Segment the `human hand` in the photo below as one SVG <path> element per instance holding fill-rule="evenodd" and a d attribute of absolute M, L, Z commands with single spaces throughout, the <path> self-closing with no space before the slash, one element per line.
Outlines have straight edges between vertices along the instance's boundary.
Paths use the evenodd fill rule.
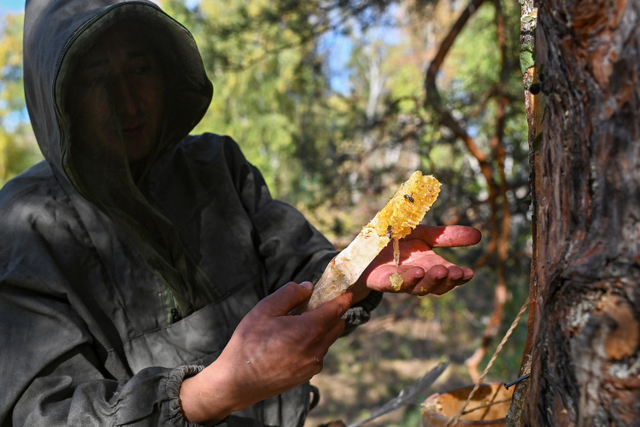
<path fill-rule="evenodd" d="M 399 292 L 417 295 L 435 294 L 441 295 L 460 285 L 469 281 L 473 276 L 473 271 L 469 268 L 457 266 L 436 254 L 432 249 L 436 247 L 454 247 L 475 245 L 481 240 L 481 233 L 475 228 L 463 226 L 429 226 L 419 225 L 410 235 L 399 241 L 400 253 L 399 267 L 395 266 L 393 255 L 393 248 L 391 243 L 378 255 L 365 271 L 354 287 L 353 292 L 361 299 L 366 290 L 375 290 L 385 292 L 398 292 L 391 287 L 390 276 L 398 271 L 404 282 Z"/>
<path fill-rule="evenodd" d="M 310 297 L 313 287 L 308 281 L 299 285 L 291 282 L 258 303 L 242 320 L 218 359 L 194 377 L 184 380 L 180 392 L 181 407 L 188 421 L 197 423 L 218 422 L 232 412 L 243 409 L 254 403 L 279 394 L 305 383 L 322 369 L 322 361 L 329 348 L 344 331 L 344 322 L 340 319 L 350 306 L 352 294 L 347 293 L 336 298 L 311 311 L 298 315 L 287 314 Z"/>

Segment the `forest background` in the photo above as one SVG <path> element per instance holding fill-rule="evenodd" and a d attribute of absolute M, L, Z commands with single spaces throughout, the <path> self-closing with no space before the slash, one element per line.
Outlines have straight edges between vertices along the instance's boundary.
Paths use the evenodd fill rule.
<path fill-rule="evenodd" d="M 309 414 L 308 427 L 335 419 L 354 422 L 393 397 L 444 358 L 452 365 L 421 397 L 472 383 L 484 366 L 528 294 L 531 256 L 529 165 L 519 40 L 522 19 L 518 2 L 491 0 L 314 0 L 301 2 L 290 0 L 162 0 L 163 8 L 190 29 L 197 41 L 215 91 L 212 105 L 194 133 L 208 131 L 232 136 L 240 144 L 248 158 L 261 169 L 274 195 L 300 209 L 339 249 L 345 247 L 415 169 L 436 176 L 443 185 L 440 197 L 423 222 L 436 225 L 457 224 L 476 226 L 483 232 L 483 241 L 474 248 L 438 251 L 457 264 L 474 267 L 477 275 L 469 284 L 441 297 L 387 296 L 369 323 L 334 345 L 326 358 L 323 372 L 311 380 L 321 391 L 320 405 Z M 42 158 L 29 123 L 22 86 L 22 10 L 10 10 L 0 4 L 0 185 Z M 527 330 L 523 320 L 489 373 L 489 381 L 508 381 L 517 377 Z M 368 425 L 417 426 L 421 423 L 419 402 L 374 421 Z"/>

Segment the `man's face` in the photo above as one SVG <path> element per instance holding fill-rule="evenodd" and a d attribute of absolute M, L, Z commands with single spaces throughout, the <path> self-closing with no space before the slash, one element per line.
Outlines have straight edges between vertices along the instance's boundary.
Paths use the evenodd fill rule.
<path fill-rule="evenodd" d="M 99 38 L 98 42 L 90 50 L 79 62 L 72 82 L 69 111 L 75 124 L 74 129 L 87 141 L 98 143 L 111 152 L 118 152 L 118 144 L 123 144 L 129 162 L 140 160 L 148 154 L 156 143 L 159 135 L 163 108 L 163 82 L 162 73 L 157 60 L 139 35 L 129 30 L 124 29 L 111 31 Z"/>

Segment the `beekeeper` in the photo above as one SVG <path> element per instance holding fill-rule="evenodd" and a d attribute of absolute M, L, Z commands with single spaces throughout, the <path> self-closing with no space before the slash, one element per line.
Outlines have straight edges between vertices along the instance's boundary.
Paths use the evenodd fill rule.
<path fill-rule="evenodd" d="M 161 425 L 302 426 L 309 408 L 309 379 L 321 370 L 323 356 L 337 338 L 367 320 L 389 286 L 389 277 L 395 270 L 388 254 L 381 254 L 351 292 L 302 315 L 288 314 L 311 295 L 312 285 L 337 252 L 294 208 L 272 199 L 263 179 L 230 138 L 209 134 L 188 136 L 208 108 L 213 90 L 190 32 L 150 2 L 105 0 L 27 0 L 24 30 L 24 76 L 27 105 L 35 134 L 45 159 L 5 185 L 0 194 L 0 426 L 156 426 Z M 433 253 L 432 246 L 460 246 L 478 243 L 478 230 L 465 227 L 419 227 L 403 245 L 410 255 L 401 270 L 408 294 L 442 293 L 471 279 L 473 271 L 451 264 Z"/>

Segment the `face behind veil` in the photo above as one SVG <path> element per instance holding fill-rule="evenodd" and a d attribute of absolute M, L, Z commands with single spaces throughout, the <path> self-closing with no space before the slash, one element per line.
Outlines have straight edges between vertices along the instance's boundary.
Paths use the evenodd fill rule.
<path fill-rule="evenodd" d="M 93 183 L 105 184 L 117 181 L 123 186 L 130 178 L 139 183 L 163 146 L 167 143 L 164 115 L 165 95 L 165 79 L 160 53 L 155 51 L 148 35 L 139 27 L 125 21 L 96 34 L 73 56 L 77 59 L 71 67 L 71 80 L 67 86 L 66 103 L 71 123 L 71 138 L 68 151 L 70 169 L 77 174 L 78 183 L 91 187 L 93 196 L 98 189 Z M 127 169 L 134 174 L 129 176 Z"/>
<path fill-rule="evenodd" d="M 70 125 L 69 140 L 63 149 L 64 168 L 72 183 L 83 196 L 110 216 L 125 233 L 149 266 L 170 289 L 182 317 L 214 300 L 212 293 L 215 287 L 188 254 L 174 226 L 143 194 L 144 183 L 149 171 L 160 157 L 176 146 L 183 132 L 181 113 L 191 107 L 180 102 L 188 102 L 189 97 L 179 97 L 181 85 L 175 77 L 180 66 L 172 52 L 170 40 L 162 41 L 164 33 L 140 20 L 123 19 L 103 26 L 80 41 L 68 58 L 68 77 L 64 82 L 64 109 Z"/>

